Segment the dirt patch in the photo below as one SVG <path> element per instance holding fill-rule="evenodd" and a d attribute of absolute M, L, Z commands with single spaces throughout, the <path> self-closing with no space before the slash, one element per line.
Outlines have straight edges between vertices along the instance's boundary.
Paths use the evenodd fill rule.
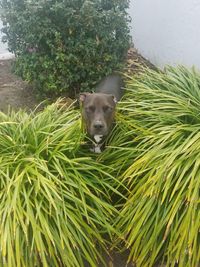
<path fill-rule="evenodd" d="M 148 68 L 156 70 L 158 69 L 149 61 L 141 55 L 139 54 L 135 48 L 130 48 L 127 54 L 127 61 L 126 66 L 124 71 L 130 76 L 142 71 L 143 70 L 146 68 Z"/>
<path fill-rule="evenodd" d="M 36 98 L 34 91 L 31 86 L 30 86 L 25 82 L 23 82 L 20 78 L 13 74 L 11 70 L 11 66 L 12 60 L 1 60 L 0 63 L 0 110 L 4 112 L 7 112 L 8 108 L 11 107 L 15 110 L 24 109 L 28 110 L 32 110 L 38 105 L 40 101 Z"/>

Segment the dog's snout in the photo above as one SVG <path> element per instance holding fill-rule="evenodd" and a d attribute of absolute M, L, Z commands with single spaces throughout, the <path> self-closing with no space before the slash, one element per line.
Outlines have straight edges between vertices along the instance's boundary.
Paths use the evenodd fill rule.
<path fill-rule="evenodd" d="M 104 127 L 102 122 L 100 121 L 94 123 L 94 128 L 97 130 L 99 130 L 103 128 Z"/>

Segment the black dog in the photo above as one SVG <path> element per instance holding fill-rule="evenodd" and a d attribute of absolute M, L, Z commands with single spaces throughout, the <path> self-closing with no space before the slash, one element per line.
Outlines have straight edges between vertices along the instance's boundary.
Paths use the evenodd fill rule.
<path fill-rule="evenodd" d="M 90 137 L 94 138 L 95 142 L 95 146 L 93 150 L 94 152 L 99 153 L 101 152 L 101 141 L 103 137 L 107 136 L 112 126 L 115 116 L 115 109 L 117 101 L 119 101 L 122 95 L 122 91 L 123 83 L 122 79 L 118 74 L 113 74 L 104 78 L 97 86 L 94 93 L 80 93 L 80 101 L 82 104 L 82 116 L 86 126 L 87 132 Z"/>

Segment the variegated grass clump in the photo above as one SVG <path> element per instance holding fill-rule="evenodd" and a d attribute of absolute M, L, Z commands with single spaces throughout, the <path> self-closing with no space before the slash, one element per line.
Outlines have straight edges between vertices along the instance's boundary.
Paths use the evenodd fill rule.
<path fill-rule="evenodd" d="M 101 249 L 106 249 L 106 242 L 103 237 L 104 233 L 112 235 L 113 230 L 110 219 L 117 214 L 115 209 L 110 203 L 109 194 L 113 189 L 113 178 L 108 172 L 108 168 L 94 161 L 87 155 L 79 157 L 76 154 L 84 137 L 81 128 L 79 112 L 69 108 L 65 110 L 57 103 L 48 107 L 40 113 L 29 115 L 23 112 L 12 113 L 8 115 L 0 113 L 0 266 L 16 267 L 25 266 L 42 266 L 50 267 L 61 266 L 74 267 L 85 266 L 86 262 L 95 267 L 101 258 Z"/>
<path fill-rule="evenodd" d="M 119 108 L 119 122 L 123 122 L 134 135 L 131 142 L 136 145 L 123 148 L 124 162 L 121 158 L 120 165 L 126 164 L 126 154 L 128 159 L 128 165 L 126 170 L 119 177 L 130 190 L 127 194 L 128 200 L 121 209 L 120 215 L 116 221 L 116 226 L 121 232 L 121 238 L 125 239 L 126 245 L 130 250 L 129 260 L 133 260 L 137 267 L 153 266 L 158 261 L 165 261 L 165 266 L 196 267 L 200 265 L 200 73 L 193 69 L 167 67 L 164 72 L 158 72 L 147 70 L 142 74 L 129 80 L 127 87 L 128 91 Z M 130 165 L 130 156 L 132 152 L 132 162 Z M 118 164 L 113 159 L 113 165 Z"/>

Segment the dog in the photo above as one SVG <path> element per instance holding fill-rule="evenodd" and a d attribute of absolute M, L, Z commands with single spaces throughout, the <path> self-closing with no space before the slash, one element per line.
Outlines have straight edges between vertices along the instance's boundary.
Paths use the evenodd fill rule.
<path fill-rule="evenodd" d="M 116 104 L 121 98 L 123 94 L 123 81 L 120 75 L 116 74 L 111 74 L 102 79 L 98 85 L 97 85 L 94 93 L 81 93 L 79 98 L 82 108 L 82 117 L 86 127 L 87 133 L 94 141 L 94 148 L 91 150 L 96 153 L 101 153 L 102 141 L 108 134 L 112 127 L 115 117 L 115 112 Z"/>

